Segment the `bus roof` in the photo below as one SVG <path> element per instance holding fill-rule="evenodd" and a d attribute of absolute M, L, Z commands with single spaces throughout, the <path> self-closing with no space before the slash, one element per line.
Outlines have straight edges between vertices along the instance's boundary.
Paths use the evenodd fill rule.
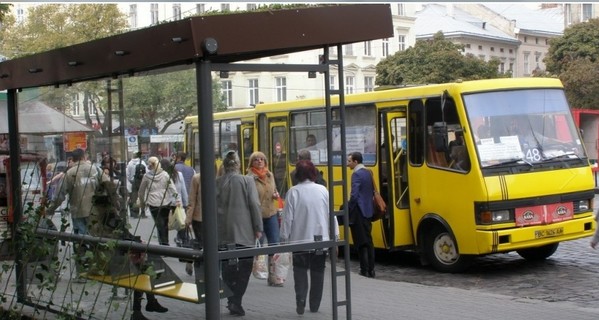
<path fill-rule="evenodd" d="M 371 102 L 375 101 L 379 102 L 409 99 L 415 97 L 440 96 L 444 90 L 452 91 L 456 90 L 462 93 L 471 93 L 496 90 L 499 89 L 532 88 L 563 88 L 560 80 L 552 78 L 502 78 L 498 79 L 478 80 L 440 84 L 435 84 L 397 88 L 371 92 L 345 95 L 345 104 L 348 105 Z M 283 111 L 287 111 L 312 107 L 322 107 L 324 104 L 324 98 L 314 98 L 316 99 L 297 100 L 256 105 L 256 113 Z M 338 105 L 339 101 L 338 96 L 331 96 L 331 105 Z"/>

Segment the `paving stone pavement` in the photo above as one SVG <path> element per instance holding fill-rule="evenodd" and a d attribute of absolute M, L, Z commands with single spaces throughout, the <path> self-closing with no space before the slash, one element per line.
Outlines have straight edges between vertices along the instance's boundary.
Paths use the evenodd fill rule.
<path fill-rule="evenodd" d="M 532 317 L 542 319 L 596 319 L 599 315 L 599 308 L 592 304 L 586 306 L 566 301 L 549 302 L 538 298 L 529 298 L 515 295 L 494 293 L 486 288 L 463 289 L 450 286 L 425 285 L 381 278 L 373 279 L 362 277 L 351 271 L 351 313 L 348 317 L 345 306 L 338 308 L 338 319 L 434 319 L 441 318 L 445 320 L 480 319 L 528 319 Z M 243 317 L 230 316 L 226 307 L 226 299 L 221 300 L 221 319 L 239 318 L 246 320 L 283 319 L 333 319 L 330 265 L 327 265 L 323 299 L 319 313 L 312 313 L 307 309 L 305 315 L 296 315 L 292 273 L 290 273 L 284 287 L 269 287 L 264 280 L 252 278 L 243 302 L 247 315 Z M 52 303 L 59 305 L 67 303 L 76 304 L 76 309 L 88 312 L 93 308 L 94 316 L 84 315 L 84 319 L 129 319 L 130 311 L 126 300 L 112 300 L 112 288 L 108 286 L 98 288 L 98 284 L 67 284 L 68 273 L 58 285 Z M 205 319 L 205 305 L 189 303 L 159 296 L 160 303 L 169 308 L 169 312 L 164 314 L 143 312 L 150 319 Z M 153 220 L 149 219 L 131 219 L 130 224 L 143 238 L 152 242 L 157 242 L 152 232 Z M 195 277 L 185 274 L 184 264 L 173 258 L 164 259 L 185 282 L 193 282 Z M 36 319 L 61 319 L 55 314 L 37 310 Z M 338 277 L 338 292 L 340 299 L 344 300 L 344 277 Z M 14 291 L 14 285 L 3 285 L 5 292 Z M 32 313 L 32 307 L 22 308 L 23 314 Z M 171 245 L 174 245 L 175 232 L 171 231 Z M 118 292 L 121 296 L 126 292 L 119 288 Z M 595 288 L 599 288 L 599 283 L 594 280 Z M 81 296 L 80 303 L 76 298 Z"/>

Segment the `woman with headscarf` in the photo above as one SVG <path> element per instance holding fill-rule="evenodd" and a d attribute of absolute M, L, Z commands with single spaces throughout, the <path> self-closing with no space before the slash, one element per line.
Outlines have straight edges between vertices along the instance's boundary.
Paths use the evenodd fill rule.
<path fill-rule="evenodd" d="M 264 226 L 264 233 L 269 245 L 275 245 L 280 242 L 279 229 L 279 224 L 277 210 L 274 200 L 277 200 L 280 196 L 276 188 L 274 176 L 269 170 L 265 154 L 258 150 L 250 155 L 249 160 L 247 176 L 252 177 L 255 183 L 258 193 L 260 202 L 263 226 Z M 275 286 L 282 286 L 282 284 L 276 284 L 272 278 L 274 276 L 271 272 L 271 266 L 269 270 L 268 285 Z M 272 256 L 269 256 L 269 266 L 272 264 Z"/>
<path fill-rule="evenodd" d="M 254 181 L 249 177 L 241 175 L 239 171 L 240 163 L 236 152 L 228 152 L 223 161 L 224 174 L 216 179 L 217 216 L 219 241 L 219 248 L 229 248 L 233 247 L 237 249 L 250 248 L 254 246 L 256 240 L 261 238 L 263 229 L 258 196 Z M 223 260 L 222 267 L 223 280 L 233 293 L 228 299 L 228 308 L 231 315 L 244 316 L 245 312 L 242 306 L 242 299 L 247 287 L 252 270 L 253 262 L 253 257 L 246 257 L 238 259 L 237 263 L 232 264 Z"/>
<path fill-rule="evenodd" d="M 172 206 L 177 206 L 181 205 L 181 201 L 176 189 L 175 184 L 167 172 L 163 170 L 160 162 L 157 157 L 150 157 L 148 160 L 148 170 L 144 176 L 140 185 L 139 194 L 141 207 L 149 206 L 151 214 L 154 220 L 160 244 L 169 246 L 168 233 L 168 217 Z"/>

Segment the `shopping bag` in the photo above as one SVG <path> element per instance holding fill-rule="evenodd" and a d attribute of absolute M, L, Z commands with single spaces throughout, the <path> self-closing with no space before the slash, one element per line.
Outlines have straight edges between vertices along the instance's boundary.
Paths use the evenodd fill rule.
<path fill-rule="evenodd" d="M 185 227 L 185 217 L 186 219 L 185 213 L 182 207 L 181 206 L 177 206 L 176 208 L 169 213 L 168 225 L 168 229 L 171 230 L 178 230 L 176 231 L 183 230 Z"/>
<path fill-rule="evenodd" d="M 256 279 L 265 280 L 268 278 L 268 255 L 259 255 L 254 257 L 253 267 L 252 272 L 253 275 Z M 256 247 L 258 247 L 262 246 L 259 241 L 258 239 L 256 242 Z"/>
<path fill-rule="evenodd" d="M 289 270 L 291 266 L 291 253 L 287 252 L 282 253 L 276 253 L 273 255 L 270 267 L 270 273 L 269 284 L 273 286 L 282 286 L 286 280 Z"/>

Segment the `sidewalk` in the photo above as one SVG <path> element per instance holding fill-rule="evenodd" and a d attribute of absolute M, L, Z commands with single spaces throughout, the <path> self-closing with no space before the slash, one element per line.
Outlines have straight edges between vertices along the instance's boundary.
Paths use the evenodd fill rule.
<path fill-rule="evenodd" d="M 571 319 L 596 319 L 599 314 L 599 307 L 582 308 L 571 303 L 563 302 L 550 302 L 491 294 L 473 290 L 467 290 L 445 287 L 436 287 L 400 282 L 392 282 L 362 277 L 354 270 L 351 274 L 351 319 L 383 320 L 392 319 L 434 319 L 441 318 L 445 320 L 480 319 L 508 319 L 513 320 L 534 318 L 554 320 Z M 304 315 L 297 315 L 295 308 L 295 295 L 293 287 L 293 276 L 291 271 L 284 287 L 269 287 L 265 280 L 259 280 L 252 277 L 243 301 L 243 306 L 247 312 L 245 317 L 231 317 L 226 308 L 226 299 L 221 299 L 221 319 L 230 319 L 235 318 L 247 320 L 282 319 L 333 319 L 331 291 L 331 265 L 327 265 L 323 298 L 319 313 L 310 313 L 308 306 Z M 68 272 L 64 272 L 52 299 L 56 309 L 67 301 L 77 304 L 77 308 L 87 313 L 86 319 L 129 319 L 130 311 L 126 300 L 112 300 L 112 288 L 106 285 L 102 286 L 93 283 L 81 284 L 70 284 Z M 159 314 L 143 311 L 145 316 L 151 319 L 205 319 L 205 305 L 185 302 L 164 297 L 158 297 L 161 304 L 169 308 L 169 313 Z M 144 239 L 156 242 L 155 237 L 150 234 L 153 224 L 153 219 L 131 219 L 132 230 L 137 229 Z M 195 277 L 185 274 L 185 265 L 173 257 L 164 259 L 184 282 L 194 282 Z M 345 277 L 338 277 L 338 290 L 339 300 L 345 300 Z M 43 312 L 36 314 L 35 319 L 55 319 L 60 318 L 55 314 Z M 345 307 L 339 307 L 338 312 L 338 319 L 348 319 Z M 22 313 L 31 315 L 32 308 L 26 306 Z M 175 231 L 170 232 L 171 245 L 174 245 Z M 14 286 L 8 285 L 6 291 L 14 290 Z M 125 289 L 119 289 L 120 296 L 124 293 Z M 35 294 L 35 289 L 30 289 L 31 293 Z M 89 312 L 93 312 L 93 316 L 89 318 Z"/>

